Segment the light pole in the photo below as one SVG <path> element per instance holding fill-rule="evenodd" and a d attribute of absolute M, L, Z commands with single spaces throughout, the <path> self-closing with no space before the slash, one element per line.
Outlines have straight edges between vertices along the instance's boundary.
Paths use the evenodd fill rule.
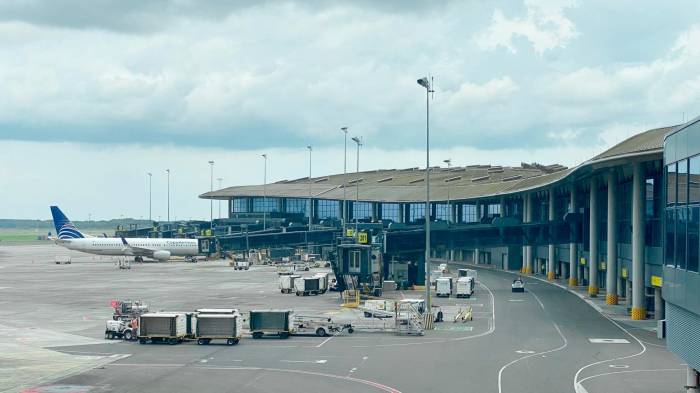
<path fill-rule="evenodd" d="M 312 227 L 312 217 L 313 213 L 312 198 L 311 178 L 312 174 L 312 146 L 308 144 L 307 148 L 309 152 L 309 163 L 308 194 L 309 198 L 308 203 L 308 231 L 311 231 Z"/>
<path fill-rule="evenodd" d="M 221 201 L 219 198 L 218 203 L 218 218 L 221 219 Z M 219 177 L 220 178 L 217 178 L 219 190 L 223 189 L 222 188 L 222 182 L 223 178 Z"/>
<path fill-rule="evenodd" d="M 450 186 L 448 182 L 447 189 L 447 196 L 448 216 L 448 222 L 452 222 L 453 213 L 452 212 L 450 197 Z M 442 161 L 447 164 L 448 168 L 448 173 L 451 167 L 451 158 L 449 158 L 445 160 Z"/>
<path fill-rule="evenodd" d="M 263 230 L 267 229 L 266 228 L 266 212 L 267 208 L 266 197 L 266 185 L 267 163 L 267 154 L 261 154 L 264 159 L 264 176 L 263 197 Z"/>
<path fill-rule="evenodd" d="M 427 77 L 423 77 L 416 82 L 426 90 L 426 172 L 425 179 L 426 191 L 425 214 L 425 235 L 426 240 L 425 245 L 425 279 L 426 315 L 431 315 L 430 281 L 430 202 L 430 163 L 429 154 L 430 144 L 429 121 L 429 101 L 430 95 L 433 91 L 431 84 Z"/>
<path fill-rule="evenodd" d="M 355 204 L 353 207 L 353 212 L 355 223 L 355 231 L 354 235 L 357 239 L 358 235 L 358 217 L 357 213 L 356 208 L 359 203 L 359 177 L 357 178 L 355 179 L 356 189 L 356 197 Z M 358 177 L 359 175 L 359 159 L 360 147 L 362 144 L 360 136 L 351 138 L 357 145 L 356 158 L 356 173 Z"/>
<path fill-rule="evenodd" d="M 167 222 L 170 222 L 170 169 L 166 169 L 167 177 Z"/>
<path fill-rule="evenodd" d="M 212 160 L 208 161 L 208 162 L 210 166 L 210 192 L 213 192 L 213 176 L 214 162 L 215 161 Z M 213 230 L 213 199 L 210 199 L 210 230 Z"/>
<path fill-rule="evenodd" d="M 347 217 L 347 197 L 346 193 L 347 181 L 347 137 L 348 127 L 341 127 L 341 130 L 344 134 L 344 160 L 343 193 L 343 208 L 342 223 L 343 237 L 345 237 L 347 232 L 346 233 Z"/>
<path fill-rule="evenodd" d="M 149 178 L 149 221 L 152 221 L 152 173 L 149 172 L 148 174 Z"/>

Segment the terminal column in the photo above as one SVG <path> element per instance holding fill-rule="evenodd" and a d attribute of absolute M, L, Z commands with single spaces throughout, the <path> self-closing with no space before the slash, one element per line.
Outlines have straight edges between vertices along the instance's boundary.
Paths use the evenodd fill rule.
<path fill-rule="evenodd" d="M 555 263 L 555 246 L 552 237 L 553 233 L 551 225 L 553 220 L 555 219 L 555 209 L 554 205 L 555 201 L 554 188 L 551 188 L 548 192 L 549 199 L 548 202 L 548 219 L 550 222 L 550 243 L 548 246 L 547 280 L 551 281 L 555 279 L 556 266 Z"/>
<path fill-rule="evenodd" d="M 575 239 L 570 243 L 569 258 L 570 263 L 569 266 L 569 286 L 573 287 L 578 285 L 578 260 L 577 244 L 575 238 L 576 232 L 575 228 L 571 237 Z M 570 193 L 570 210 L 573 214 L 577 212 L 576 199 L 576 185 L 572 183 Z"/>
<path fill-rule="evenodd" d="M 634 163 L 633 172 L 632 221 L 632 301 L 631 318 L 634 320 L 642 320 L 646 318 L 644 283 L 645 272 L 644 271 L 644 242 L 645 234 L 644 211 L 644 201 L 643 197 L 644 187 L 644 170 L 641 163 Z"/>
<path fill-rule="evenodd" d="M 617 287 L 617 239 L 616 208 L 617 177 L 614 171 L 608 172 L 607 209 L 607 256 L 606 279 L 606 304 L 611 305 L 618 304 Z"/>
<path fill-rule="evenodd" d="M 526 262 L 524 270 L 525 274 L 533 274 L 533 254 L 531 245 L 525 245 L 525 254 Z M 525 200 L 526 208 L 525 210 L 526 218 L 525 222 L 530 223 L 532 220 L 532 195 L 529 193 L 525 195 Z"/>
<path fill-rule="evenodd" d="M 597 202 L 598 192 L 598 183 L 596 177 L 590 179 L 589 207 L 590 205 L 589 224 L 589 280 L 588 293 L 590 297 L 596 297 L 598 293 L 598 220 L 598 206 Z"/>

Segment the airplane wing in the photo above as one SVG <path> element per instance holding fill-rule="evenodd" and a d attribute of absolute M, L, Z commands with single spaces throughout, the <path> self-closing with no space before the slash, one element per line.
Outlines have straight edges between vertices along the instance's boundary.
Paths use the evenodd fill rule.
<path fill-rule="evenodd" d="M 136 256 L 140 256 L 153 257 L 154 250 L 149 249 L 140 247 L 135 247 L 129 244 L 123 236 L 121 239 L 123 244 L 125 248 L 126 249 L 131 251 L 132 255 Z"/>

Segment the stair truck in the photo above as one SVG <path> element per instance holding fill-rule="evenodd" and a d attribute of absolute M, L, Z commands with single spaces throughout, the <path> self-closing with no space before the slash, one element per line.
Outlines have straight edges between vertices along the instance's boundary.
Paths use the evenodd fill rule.
<path fill-rule="evenodd" d="M 452 277 L 441 277 L 436 280 L 436 295 L 439 297 L 450 297 L 452 293 L 453 282 L 452 281 Z"/>
<path fill-rule="evenodd" d="M 456 284 L 456 297 L 459 298 L 463 297 L 466 298 L 470 298 L 474 291 L 474 279 L 471 277 L 458 277 Z"/>
<path fill-rule="evenodd" d="M 200 312 L 196 314 L 196 328 L 194 336 L 198 345 L 207 345 L 213 340 L 225 340 L 227 345 L 234 345 L 238 344 L 242 335 L 242 316 L 236 311 L 234 312 L 216 312 L 212 313 Z"/>
<path fill-rule="evenodd" d="M 279 276 L 279 286 L 281 293 L 292 293 L 296 289 L 294 284 L 295 280 L 302 278 L 300 275 L 290 274 L 292 275 L 283 275 Z"/>
<path fill-rule="evenodd" d="M 294 331 L 294 327 L 291 321 L 293 314 L 293 310 L 251 310 L 249 313 L 249 329 L 253 339 L 259 339 L 266 335 L 276 335 L 284 339 L 288 338 Z"/>
<path fill-rule="evenodd" d="M 187 316 L 183 313 L 156 312 L 152 313 L 143 314 L 139 316 L 138 329 L 137 337 L 140 344 L 153 343 L 167 343 L 172 345 L 180 343 L 187 338 Z M 195 318 L 192 323 L 197 323 Z"/>

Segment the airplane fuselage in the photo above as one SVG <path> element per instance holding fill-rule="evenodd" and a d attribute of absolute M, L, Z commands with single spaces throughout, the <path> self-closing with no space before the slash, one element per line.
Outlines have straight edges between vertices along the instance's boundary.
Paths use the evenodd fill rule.
<path fill-rule="evenodd" d="M 121 238 L 107 238 L 93 237 L 91 238 L 80 238 L 59 240 L 57 243 L 69 249 L 82 252 L 100 255 L 119 256 L 145 256 L 150 257 L 149 253 L 141 252 L 140 249 L 146 250 L 150 250 L 152 254 L 158 255 L 179 256 L 195 256 L 199 253 L 197 239 L 186 239 L 138 238 L 126 238 L 127 246 Z M 154 258 L 157 259 L 168 259 L 166 258 Z"/>

